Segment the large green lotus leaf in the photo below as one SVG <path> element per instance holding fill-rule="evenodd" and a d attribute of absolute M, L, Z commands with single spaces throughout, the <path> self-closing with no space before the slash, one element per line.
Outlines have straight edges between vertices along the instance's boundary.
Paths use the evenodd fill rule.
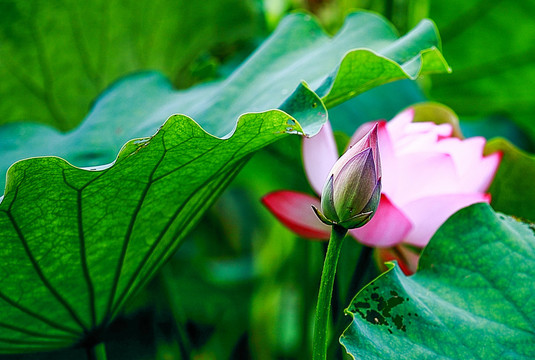
<path fill-rule="evenodd" d="M 452 76 L 434 76 L 431 96 L 453 108 L 462 118 L 495 115 L 510 117 L 529 132 L 531 139 L 535 139 L 535 129 L 533 118 L 535 107 L 534 87 L 535 79 L 535 27 L 532 22 L 535 15 L 535 2 L 531 0 L 503 1 L 456 0 L 452 1 L 430 1 L 430 16 L 437 23 L 443 42 L 445 56 L 453 69 Z"/>
<path fill-rule="evenodd" d="M 341 77 L 348 65 L 357 73 L 372 71 L 358 77 L 348 76 L 348 81 L 361 91 L 376 84 L 374 76 L 390 81 L 401 77 L 412 78 L 422 72 L 446 70 L 447 66 L 443 61 L 426 66 L 430 54 L 442 59 L 436 48 L 417 50 L 412 43 L 400 48 L 393 30 L 383 19 L 368 13 L 358 13 L 349 17 L 346 26 L 338 36 L 329 39 L 308 15 L 291 15 L 256 53 L 227 80 L 177 92 L 159 75 L 145 73 L 123 80 L 99 99 L 92 112 L 79 129 L 64 136 L 44 126 L 12 124 L 2 128 L 2 141 L 8 153 L 20 157 L 36 155 L 59 155 L 63 157 L 38 157 L 16 162 L 8 171 L 5 194 L 0 204 L 0 236 L 3 245 L 0 257 L 0 351 L 5 352 L 37 351 L 97 341 L 126 301 L 147 282 L 179 245 L 184 237 L 254 152 L 289 133 L 315 134 L 326 120 L 326 110 L 322 100 L 306 84 L 298 85 L 301 78 L 322 89 L 322 97 L 328 98 L 331 89 L 336 89 L 338 102 L 344 98 L 341 88 L 348 89 L 346 99 L 355 95 Z M 126 142 L 114 163 L 89 168 L 75 167 L 65 160 L 85 166 L 105 163 L 112 160 L 121 140 L 150 134 L 171 114 L 179 110 L 191 116 L 172 115 L 154 135 Z M 429 46 L 429 32 L 436 36 L 432 23 L 425 21 L 416 30 L 423 35 L 423 46 Z M 356 53 L 361 53 L 377 66 L 347 62 Z M 400 66 L 381 55 L 380 51 L 389 52 L 398 47 Z M 377 54 L 369 50 L 350 50 L 364 46 L 372 48 Z M 392 70 L 390 79 L 383 74 Z M 421 67 L 411 65 L 421 61 Z"/>
<path fill-rule="evenodd" d="M 161 71 L 176 83 L 182 82 L 188 66 L 201 54 L 216 45 L 249 38 L 255 33 L 254 2 L 249 0 L 209 0 L 199 3 L 186 0 L 169 0 L 157 1 L 143 0 L 132 2 L 123 0 L 117 1 L 96 0 L 90 1 L 62 0 L 39 1 L 2 0 L 0 4 L 0 88 L 0 124 L 22 121 L 34 121 L 54 126 L 64 131 L 71 129 L 81 122 L 88 110 L 91 103 L 112 81 L 133 71 L 152 69 Z"/>
<path fill-rule="evenodd" d="M 492 204 L 495 209 L 499 211 L 535 222 L 535 193 L 533 190 L 533 184 L 535 184 L 535 156 L 522 151 L 504 139 L 496 138 L 487 143 L 484 152 L 491 153 L 498 151 L 502 152 L 503 156 L 494 180 L 489 190 L 492 196 Z"/>
<path fill-rule="evenodd" d="M 250 153 L 282 136 L 288 127 L 303 131 L 293 118 L 278 109 L 262 113 L 243 115 L 234 136 L 227 140 L 218 139 L 206 133 L 190 119 L 182 115 L 172 116 L 154 137 L 132 141 L 126 144 L 114 165 L 105 170 L 90 171 L 77 168 L 56 157 L 37 158 L 19 162 L 10 168 L 5 196 L 0 206 L 0 218 L 3 246 L 1 254 L 0 326 L 4 327 L 0 341 L 0 350 L 13 351 L 62 346 L 88 338 L 91 332 L 108 323 L 131 293 L 144 283 L 173 251 L 186 233 L 245 162 Z"/>
<path fill-rule="evenodd" d="M 151 136 L 167 117 L 178 112 L 193 117 L 207 132 L 225 138 L 234 128 L 236 119 L 243 113 L 277 108 L 290 95 L 301 80 L 307 81 L 313 89 L 321 88 L 320 95 L 330 102 L 339 103 L 382 83 L 404 78 L 415 78 L 421 73 L 444 71 L 448 68 L 437 49 L 439 42 L 435 27 L 428 21 L 424 21 L 411 32 L 399 39 L 390 25 L 383 19 L 370 13 L 363 12 L 350 15 L 340 33 L 333 38 L 329 38 L 309 15 L 297 14 L 287 17 L 271 37 L 241 66 L 227 80 L 198 86 L 188 90 L 176 91 L 163 76 L 153 73 L 142 73 L 123 79 L 101 96 L 85 121 L 74 131 L 62 134 L 47 126 L 25 123 L 10 124 L 0 127 L 0 145 L 2 152 L 0 159 L 0 187 L 5 170 L 14 162 L 23 158 L 52 155 L 59 156 L 78 166 L 94 166 L 112 162 L 123 144 L 130 139 Z"/>
<path fill-rule="evenodd" d="M 417 273 L 409 277 L 405 276 L 398 266 L 391 265 L 391 269 L 364 288 L 353 300 L 347 311 L 354 319 L 341 338 L 341 342 L 355 359 L 521 359 L 532 359 L 535 352 L 535 241 L 534 227 L 495 212 L 486 204 L 475 204 L 454 214 L 436 233 L 422 255 Z"/>

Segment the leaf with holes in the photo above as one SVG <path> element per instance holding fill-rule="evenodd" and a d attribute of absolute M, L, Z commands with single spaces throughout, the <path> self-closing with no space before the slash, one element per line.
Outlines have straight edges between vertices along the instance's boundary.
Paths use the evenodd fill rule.
<path fill-rule="evenodd" d="M 369 12 L 350 15 L 344 30 L 330 40 L 308 15 L 291 15 L 256 53 L 227 80 L 180 92 L 175 91 L 158 74 L 142 74 L 123 80 L 101 97 L 84 123 L 76 131 L 63 135 L 40 126 L 10 125 L 0 131 L 8 153 L 12 158 L 36 155 L 60 155 L 64 157 L 38 157 L 17 162 L 8 170 L 5 194 L 0 204 L 0 313 L 0 352 L 34 351 L 99 342 L 103 332 L 129 298 L 150 279 L 254 152 L 289 133 L 315 134 L 327 117 L 323 100 L 305 84 L 299 85 L 300 79 L 307 79 L 320 93 L 322 98 L 337 103 L 375 85 L 403 77 L 413 78 L 421 73 L 448 69 L 437 49 L 438 41 L 434 27 L 426 21 L 412 33 L 399 40 L 388 23 Z M 178 110 L 189 114 L 171 116 L 153 137 L 128 141 L 112 164 L 91 168 L 73 167 L 66 159 L 84 167 L 113 160 L 121 140 L 149 134 L 167 117 Z M 368 62 L 361 65 L 362 55 Z"/>
<path fill-rule="evenodd" d="M 341 342 L 355 359 L 532 359 L 535 351 L 535 238 L 533 225 L 528 225 L 506 216 L 494 212 L 488 204 L 475 204 L 454 214 L 437 232 L 422 255 L 417 273 L 408 278 L 395 266 L 371 283 L 356 296 L 347 310 L 353 317 L 353 322 L 341 337 Z"/>

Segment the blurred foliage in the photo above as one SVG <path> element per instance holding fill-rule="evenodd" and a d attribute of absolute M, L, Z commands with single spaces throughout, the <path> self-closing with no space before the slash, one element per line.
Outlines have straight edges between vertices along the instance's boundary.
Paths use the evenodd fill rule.
<path fill-rule="evenodd" d="M 433 98 L 450 106 L 463 118 L 504 117 L 511 119 L 530 136 L 532 143 L 535 139 L 535 127 L 533 119 L 535 108 L 534 86 L 535 82 L 535 28 L 533 21 L 535 14 L 535 2 L 531 0 L 503 1 L 454 0 L 452 1 L 430 1 L 429 16 L 436 22 L 441 34 L 445 56 L 453 69 L 453 74 L 446 76 L 434 76 L 430 92 Z"/>
<path fill-rule="evenodd" d="M 53 126 L 62 131 L 72 129 L 81 121 L 98 94 L 118 78 L 135 71 L 151 69 L 162 71 L 177 87 L 188 87 L 200 79 L 213 77 L 212 67 L 235 52 L 241 41 L 250 41 L 261 33 L 262 23 L 252 0 L 207 0 L 201 4 L 185 0 L 139 1 L 80 1 L 72 0 L 30 1 L 2 0 L 0 6 L 0 95 L 3 100 L 0 104 L 0 124 L 19 121 L 35 121 Z"/>

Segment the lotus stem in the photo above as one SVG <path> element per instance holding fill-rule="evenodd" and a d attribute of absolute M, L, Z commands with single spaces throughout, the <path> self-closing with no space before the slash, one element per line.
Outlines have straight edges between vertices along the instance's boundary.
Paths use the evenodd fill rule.
<path fill-rule="evenodd" d="M 313 346 L 313 360 L 326 360 L 327 356 L 328 341 L 327 336 L 327 332 L 329 321 L 329 316 L 331 312 L 331 302 L 334 280 L 338 261 L 344 238 L 348 230 L 337 225 L 333 225 L 323 268 L 321 279 L 315 318 Z"/>

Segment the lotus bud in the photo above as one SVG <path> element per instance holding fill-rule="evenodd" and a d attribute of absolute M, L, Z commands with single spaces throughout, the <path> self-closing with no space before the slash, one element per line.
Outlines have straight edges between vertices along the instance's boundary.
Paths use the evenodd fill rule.
<path fill-rule="evenodd" d="M 315 208 L 314 209 L 320 220 L 329 225 L 336 225 L 349 229 L 361 227 L 371 220 L 379 204 L 381 191 L 381 172 L 377 136 L 377 123 L 361 140 L 352 146 L 340 157 L 331 170 L 324 186 L 321 198 L 321 212 Z"/>

